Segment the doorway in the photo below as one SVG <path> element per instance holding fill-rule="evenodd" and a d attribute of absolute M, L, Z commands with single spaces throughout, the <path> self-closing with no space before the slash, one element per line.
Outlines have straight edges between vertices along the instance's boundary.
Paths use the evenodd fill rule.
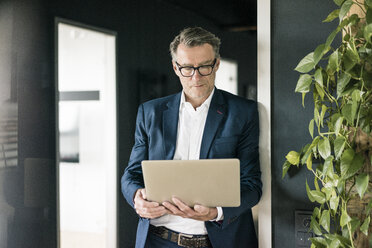
<path fill-rule="evenodd" d="M 57 131 L 58 202 L 58 214 L 59 248 L 112 248 L 117 247 L 117 146 L 116 53 L 116 33 L 109 31 L 103 30 L 61 19 L 56 19 L 57 38 L 56 95 Z"/>

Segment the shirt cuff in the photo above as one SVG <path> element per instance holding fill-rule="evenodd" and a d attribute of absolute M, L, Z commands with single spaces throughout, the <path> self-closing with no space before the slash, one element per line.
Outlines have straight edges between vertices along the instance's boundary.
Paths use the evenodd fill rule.
<path fill-rule="evenodd" d="M 222 207 L 216 207 L 217 209 L 217 217 L 215 219 L 209 220 L 213 222 L 216 221 L 214 222 L 222 221 L 224 218 Z"/>

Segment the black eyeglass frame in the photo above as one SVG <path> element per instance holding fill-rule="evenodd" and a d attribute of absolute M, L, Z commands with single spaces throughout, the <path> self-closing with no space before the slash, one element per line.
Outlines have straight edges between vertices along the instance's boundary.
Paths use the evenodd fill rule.
<path fill-rule="evenodd" d="M 196 69 L 198 71 L 199 75 L 203 76 L 207 76 L 211 74 L 212 74 L 213 71 L 217 60 L 217 58 L 215 58 L 212 64 L 208 65 L 202 65 L 197 67 L 189 66 L 181 66 L 176 60 L 175 62 L 178 68 L 178 69 L 183 77 L 192 77 L 195 73 Z M 207 67 L 207 66 L 212 68 L 211 72 L 207 74 L 203 74 L 198 70 L 202 67 Z M 186 76 L 182 74 L 182 69 L 185 68 L 193 69 L 192 75 Z"/>

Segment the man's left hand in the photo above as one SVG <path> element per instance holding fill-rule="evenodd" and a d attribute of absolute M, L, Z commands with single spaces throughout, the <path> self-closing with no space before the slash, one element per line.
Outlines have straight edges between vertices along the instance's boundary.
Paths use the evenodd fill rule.
<path fill-rule="evenodd" d="M 195 220 L 206 221 L 212 220 L 216 218 L 218 213 L 216 208 L 215 207 L 211 208 L 200 205 L 196 205 L 192 208 L 187 205 L 184 203 L 179 199 L 173 196 L 172 200 L 174 204 L 173 204 L 169 202 L 163 202 L 163 206 L 167 208 L 171 213 L 169 214 L 180 216 L 184 218 L 190 218 Z"/>

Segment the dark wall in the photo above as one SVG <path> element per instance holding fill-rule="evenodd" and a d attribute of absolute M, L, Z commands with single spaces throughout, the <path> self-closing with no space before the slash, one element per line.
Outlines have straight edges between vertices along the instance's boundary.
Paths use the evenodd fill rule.
<path fill-rule="evenodd" d="M 294 227 L 295 221 L 295 210 L 304 210 L 313 208 L 307 197 L 305 183 L 306 178 L 311 186 L 314 177 L 305 167 L 299 170 L 293 170 L 282 180 L 282 167 L 287 153 L 292 150 L 298 151 L 311 140 L 308 130 L 308 124 L 313 114 L 312 94 L 307 94 L 304 109 L 301 104 L 301 94 L 293 93 L 300 74 L 294 70 L 299 61 L 306 55 L 311 52 L 320 44 L 324 43 L 329 34 L 335 27 L 336 22 L 329 24 L 322 22 L 332 10 L 337 7 L 332 0 L 325 1 L 321 0 L 308 1 L 304 0 L 299 1 L 284 0 L 280 1 L 272 1 L 272 121 L 272 213 L 273 247 L 295 247 L 295 231 Z"/>
<path fill-rule="evenodd" d="M 18 248 L 47 247 L 56 247 L 56 199 L 55 138 L 54 125 L 55 127 L 54 93 L 52 45 L 53 38 L 45 7 L 40 1 L 0 1 L 0 155 L 0 247 Z"/>
<path fill-rule="evenodd" d="M 250 87 L 256 88 L 256 33 L 245 32 L 239 33 L 226 32 L 220 29 L 213 23 L 195 14 L 160 0 L 151 1 L 139 0 L 104 1 L 96 0 L 87 1 L 69 0 L 0 0 L 0 138 L 1 144 L 14 142 L 7 167 L 1 165 L 6 160 L 0 157 L 0 248 L 56 247 L 57 226 L 56 217 L 56 181 L 54 73 L 54 28 L 55 16 L 117 32 L 118 83 L 119 141 L 119 178 L 126 167 L 132 145 L 136 112 L 139 103 L 152 98 L 178 92 L 181 88 L 178 78 L 173 74 L 168 48 L 170 42 L 179 30 L 187 26 L 201 26 L 213 32 L 222 39 L 221 57 L 237 60 L 239 67 L 239 94 L 244 96 Z M 135 213 L 126 203 L 120 193 L 119 198 L 119 247 L 133 247 L 137 221 Z"/>

